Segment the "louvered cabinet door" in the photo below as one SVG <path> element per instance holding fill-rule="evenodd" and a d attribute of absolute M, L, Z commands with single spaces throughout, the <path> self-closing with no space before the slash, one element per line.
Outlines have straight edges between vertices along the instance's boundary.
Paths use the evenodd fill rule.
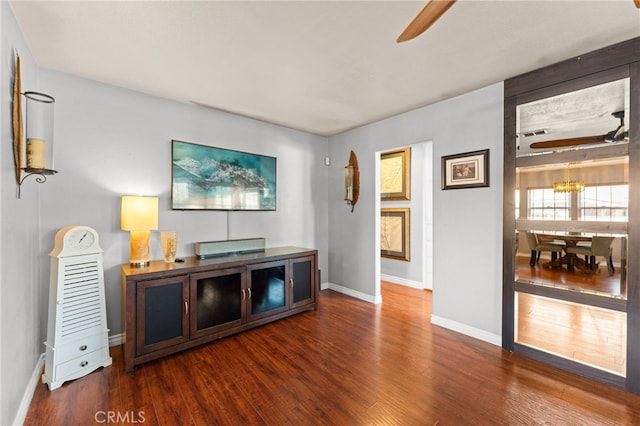
<path fill-rule="evenodd" d="M 108 331 L 106 322 L 105 301 L 102 257 L 97 255 L 88 255 L 63 258 L 52 258 L 49 309 L 49 323 L 46 346 L 45 372 L 43 380 L 51 390 L 61 386 L 63 382 L 81 377 L 102 366 L 111 365 L 108 344 Z"/>

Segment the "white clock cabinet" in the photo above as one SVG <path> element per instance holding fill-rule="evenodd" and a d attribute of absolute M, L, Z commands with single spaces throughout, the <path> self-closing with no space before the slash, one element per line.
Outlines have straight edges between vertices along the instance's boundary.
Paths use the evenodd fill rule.
<path fill-rule="evenodd" d="M 108 335 L 106 316 L 102 251 L 98 244 L 98 235 L 94 229 L 84 226 L 68 226 L 57 232 L 55 246 L 50 255 L 51 262 L 47 341 L 45 343 L 46 350 L 45 371 L 41 381 L 48 384 L 50 391 L 60 387 L 64 382 L 82 377 L 100 367 L 112 365 L 112 360 L 109 354 Z"/>

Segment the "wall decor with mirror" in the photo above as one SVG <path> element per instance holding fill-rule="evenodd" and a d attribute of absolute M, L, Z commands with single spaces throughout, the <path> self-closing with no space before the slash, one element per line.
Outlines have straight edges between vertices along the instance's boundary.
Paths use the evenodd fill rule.
<path fill-rule="evenodd" d="M 640 37 L 505 81 L 503 284 L 503 347 L 576 373 L 640 394 L 640 289 L 638 260 L 628 254 L 637 252 L 640 236 L 635 230 L 640 224 L 640 203 L 629 194 L 637 193 L 640 180 L 639 100 L 640 58 Z"/>
<path fill-rule="evenodd" d="M 276 158 L 267 156 L 173 140 L 172 145 L 172 209 L 177 210 L 276 210 Z"/>

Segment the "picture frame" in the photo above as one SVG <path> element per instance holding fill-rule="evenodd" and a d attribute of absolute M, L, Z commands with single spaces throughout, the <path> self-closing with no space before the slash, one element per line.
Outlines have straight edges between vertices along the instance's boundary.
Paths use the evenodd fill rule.
<path fill-rule="evenodd" d="M 273 157 L 180 141 L 172 139 L 172 174 L 171 201 L 173 210 L 276 211 L 276 193 L 277 159 Z"/>
<path fill-rule="evenodd" d="M 402 149 L 381 153 L 380 160 L 380 193 L 381 201 L 398 201 L 411 199 L 410 189 L 411 173 L 411 148 L 407 147 Z"/>
<path fill-rule="evenodd" d="M 385 258 L 406 261 L 410 260 L 410 208 L 382 208 L 380 215 L 380 255 Z"/>
<path fill-rule="evenodd" d="M 442 161 L 441 165 L 442 173 L 442 190 L 485 187 L 489 187 L 489 149 L 481 150 L 452 155 L 442 156 Z"/>

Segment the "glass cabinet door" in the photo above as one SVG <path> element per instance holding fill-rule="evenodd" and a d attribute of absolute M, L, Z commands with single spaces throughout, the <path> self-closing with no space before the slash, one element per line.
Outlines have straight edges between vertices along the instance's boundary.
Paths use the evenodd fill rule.
<path fill-rule="evenodd" d="M 287 297 L 286 284 L 289 280 L 288 273 L 288 261 L 278 261 L 252 265 L 249 267 L 247 288 L 248 294 L 248 320 L 254 320 L 264 316 L 271 315 L 288 309 L 288 302 Z"/>
<path fill-rule="evenodd" d="M 292 276 L 290 284 L 292 291 L 292 303 L 291 307 L 295 307 L 315 302 L 316 288 L 317 283 L 316 278 L 317 272 L 313 256 L 290 259 L 291 264 Z"/>
<path fill-rule="evenodd" d="M 240 324 L 244 315 L 243 296 L 245 292 L 245 273 L 243 268 L 234 268 L 205 272 L 191 275 L 191 293 L 190 297 L 192 309 L 190 326 L 192 338 L 202 336 L 213 333 L 223 328 L 227 328 L 234 323 Z"/>

